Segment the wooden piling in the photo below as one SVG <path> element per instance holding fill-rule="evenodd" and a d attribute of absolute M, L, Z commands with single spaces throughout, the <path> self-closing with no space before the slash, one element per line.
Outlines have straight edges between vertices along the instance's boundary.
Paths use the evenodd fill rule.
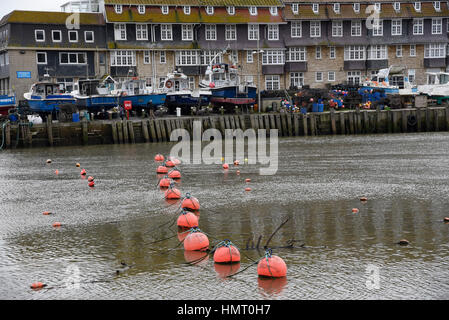
<path fill-rule="evenodd" d="M 50 113 L 47 117 L 47 129 L 48 141 L 50 146 L 53 146 L 54 141 L 53 140 L 52 120 L 52 116 Z M 85 121 L 83 121 L 83 143 L 84 141 L 84 122 L 88 123 Z M 87 131 L 87 126 L 86 128 L 86 133 Z M 87 136 L 87 133 L 86 134 Z"/>
<path fill-rule="evenodd" d="M 302 114 L 301 117 L 302 115 L 303 129 L 304 136 L 308 136 L 308 126 L 307 121 L 308 115 L 306 114 Z"/>
<path fill-rule="evenodd" d="M 446 106 L 445 110 L 445 114 L 446 122 L 445 120 L 446 126 L 446 131 L 449 131 L 449 106 Z"/>
<path fill-rule="evenodd" d="M 150 142 L 150 140 L 148 128 L 148 122 L 144 120 L 143 119 L 141 123 L 143 135 L 144 136 L 144 140 L 146 143 Z"/>
<path fill-rule="evenodd" d="M 355 129 L 356 133 L 360 134 L 362 132 L 361 117 L 360 111 L 360 107 L 357 106 L 356 108 L 355 115 L 355 119 L 356 127 Z"/>
<path fill-rule="evenodd" d="M 354 134 L 355 133 L 354 122 L 354 112 L 350 111 L 351 112 L 346 112 L 346 114 L 349 120 L 349 128 L 350 134 Z"/>
<path fill-rule="evenodd" d="M 112 122 L 111 125 L 112 134 L 113 142 L 114 144 L 118 144 L 118 140 L 117 131 L 116 123 L 114 122 Z"/>
<path fill-rule="evenodd" d="M 284 135 L 284 134 L 281 123 L 281 119 L 280 114 L 276 114 L 275 116 L 276 122 L 276 126 L 279 131 L 278 130 L 279 134 L 280 137 Z"/>
<path fill-rule="evenodd" d="M 122 120 L 122 127 L 124 139 L 124 143 L 127 144 L 129 143 L 129 138 L 127 122 L 125 119 L 123 122 Z"/>
<path fill-rule="evenodd" d="M 421 127 L 422 129 L 421 122 L 422 122 L 421 119 L 422 118 L 421 115 L 421 110 L 420 108 L 416 108 L 416 113 L 417 127 L 417 131 L 420 132 L 421 132 Z"/>
<path fill-rule="evenodd" d="M 330 113 L 331 127 L 331 131 L 333 135 L 336 135 L 337 133 L 336 125 L 335 114 L 335 110 L 334 108 L 330 108 Z M 296 129 L 296 126 L 295 127 Z"/>
<path fill-rule="evenodd" d="M 239 117 L 240 121 L 240 126 L 243 131 L 246 131 L 246 129 L 245 116 L 244 115 L 240 115 Z"/>
<path fill-rule="evenodd" d="M 434 130 L 435 132 L 439 131 L 439 109 L 435 109 L 434 112 Z"/>
<path fill-rule="evenodd" d="M 314 113 L 310 113 L 309 117 L 310 121 L 310 126 L 311 136 L 315 136 L 316 134 L 316 124 L 315 115 Z"/>
<path fill-rule="evenodd" d="M 430 111 L 428 107 L 426 108 L 425 109 L 425 119 L 426 125 L 424 126 L 426 126 L 425 130 L 428 132 L 432 131 L 431 130 L 430 121 Z"/>
<path fill-rule="evenodd" d="M 408 131 L 408 123 L 407 118 L 408 120 L 407 112 L 406 110 L 402 110 L 401 113 L 401 120 L 402 128 L 402 132 L 405 133 Z"/>
<path fill-rule="evenodd" d="M 134 126 L 132 121 L 128 121 L 128 128 L 130 141 L 133 145 L 134 144 L 136 143 L 134 131 Z"/>
<path fill-rule="evenodd" d="M 270 127 L 272 129 L 278 129 L 276 125 L 276 123 L 275 116 L 272 114 L 269 115 Z"/>
<path fill-rule="evenodd" d="M 296 113 L 294 113 L 293 116 L 294 135 L 297 136 L 299 136 L 299 115 Z"/>
<path fill-rule="evenodd" d="M 7 123 L 5 129 L 5 142 L 7 148 L 8 146 L 8 149 L 11 145 L 11 124 L 9 123 Z"/>
<path fill-rule="evenodd" d="M 292 119 L 292 115 L 291 113 L 287 113 L 286 116 L 287 126 L 288 134 L 289 136 L 293 136 L 293 132 Z"/>
<path fill-rule="evenodd" d="M 340 120 L 340 128 L 341 134 L 345 134 L 346 133 L 345 126 L 345 113 L 347 112 L 339 112 Z"/>
<path fill-rule="evenodd" d="M 381 113 L 380 106 L 377 106 L 376 111 L 376 133 L 381 133 Z"/>
<path fill-rule="evenodd" d="M 259 129 L 266 129 L 265 126 L 264 122 L 263 115 L 259 115 L 258 117 L 259 125 Z"/>
<path fill-rule="evenodd" d="M 285 113 L 281 113 L 281 121 L 283 136 L 288 136 L 287 124 L 286 117 L 286 113 L 284 112 Z"/>
<path fill-rule="evenodd" d="M 157 142 L 158 140 L 155 127 L 154 120 L 152 119 L 148 121 L 148 123 L 150 131 L 150 137 L 152 142 Z"/>
<path fill-rule="evenodd" d="M 170 119 L 165 119 L 164 121 L 166 126 L 167 132 L 167 141 L 170 141 L 170 137 L 173 129 L 172 128 Z"/>
<path fill-rule="evenodd" d="M 159 122 L 159 120 L 154 120 L 155 129 L 156 129 L 157 140 L 158 142 L 162 142 L 162 134 Z"/>
<path fill-rule="evenodd" d="M 117 126 L 117 130 L 120 144 L 123 144 L 124 142 L 123 132 L 122 127 L 122 123 L 121 121 L 117 121 L 116 126 Z"/>
<path fill-rule="evenodd" d="M 363 114 L 363 119 L 364 133 L 369 134 L 367 133 L 371 133 L 371 131 L 369 119 L 369 115 L 367 110 L 366 110 L 362 112 Z"/>
<path fill-rule="evenodd" d="M 269 116 L 270 115 L 267 114 L 263 115 L 264 121 L 264 126 L 267 131 L 271 130 L 270 129 L 270 121 Z"/>

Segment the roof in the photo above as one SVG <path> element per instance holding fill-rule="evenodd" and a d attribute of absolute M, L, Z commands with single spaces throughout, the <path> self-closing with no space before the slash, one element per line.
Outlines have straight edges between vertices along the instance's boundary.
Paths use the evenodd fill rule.
<path fill-rule="evenodd" d="M 31 11 L 22 11 L 16 10 L 1 18 L 0 25 L 11 23 L 22 23 L 45 24 L 61 24 L 65 25 L 67 20 L 73 13 L 57 12 Z M 80 25 L 104 25 L 105 23 L 103 15 L 100 13 L 79 13 L 80 17 Z"/>
<path fill-rule="evenodd" d="M 212 6 L 216 7 L 225 6 L 246 7 L 253 6 L 264 7 L 275 6 L 282 7 L 283 5 L 282 0 L 104 0 L 105 4 L 139 5 L 158 6 L 164 5 L 175 6 L 182 6 L 186 5 L 195 6 Z"/>
<path fill-rule="evenodd" d="M 268 8 L 259 8 L 257 16 L 250 15 L 249 10 L 242 8 L 236 8 L 236 13 L 233 15 L 229 15 L 224 7 L 215 8 L 213 15 L 208 15 L 204 8 L 191 8 L 191 14 L 185 15 L 182 8 L 172 8 L 168 14 L 162 14 L 161 8 L 148 8 L 145 14 L 139 14 L 136 6 L 124 8 L 122 14 L 117 14 L 112 6 L 105 6 L 107 22 L 120 22 L 124 23 L 128 22 L 139 23 L 205 23 L 222 24 L 226 23 L 233 24 L 260 23 L 283 23 L 281 12 L 276 16 L 272 16 Z"/>

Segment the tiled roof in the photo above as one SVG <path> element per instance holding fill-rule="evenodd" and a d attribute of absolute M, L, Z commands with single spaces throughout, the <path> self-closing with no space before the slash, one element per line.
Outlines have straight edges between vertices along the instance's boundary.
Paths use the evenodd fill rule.
<path fill-rule="evenodd" d="M 282 1 L 278 0 L 105 0 L 105 4 L 111 4 L 134 5 L 146 5 L 150 6 L 154 5 L 185 6 L 183 5 L 198 6 L 212 6 L 216 7 L 225 6 L 245 7 L 252 6 L 267 7 L 272 6 L 276 6 L 280 7 L 283 6 Z"/>
<path fill-rule="evenodd" d="M 250 15 L 248 9 L 236 8 L 236 13 L 233 15 L 229 15 L 224 7 L 215 8 L 213 15 L 208 15 L 204 8 L 191 8 L 191 12 L 189 15 L 185 15 L 182 8 L 171 8 L 168 14 L 162 14 L 161 8 L 147 8 L 146 13 L 144 14 L 139 14 L 137 7 L 131 7 L 123 8 L 123 14 L 117 14 L 112 6 L 105 6 L 107 21 L 110 22 L 116 22 L 153 23 L 207 23 L 220 24 L 227 23 L 234 24 L 257 23 L 280 23 L 284 22 L 280 13 L 276 16 L 272 16 L 268 9 L 263 9 L 259 8 L 258 15 L 254 16 Z"/>
<path fill-rule="evenodd" d="M 20 11 L 16 10 L 5 16 L 4 16 L 0 22 L 0 26 L 7 23 L 24 23 L 47 24 L 66 24 L 67 18 L 72 15 L 71 13 L 59 12 L 26 11 Z M 80 13 L 80 25 L 104 25 L 105 23 L 103 15 L 98 13 Z"/>

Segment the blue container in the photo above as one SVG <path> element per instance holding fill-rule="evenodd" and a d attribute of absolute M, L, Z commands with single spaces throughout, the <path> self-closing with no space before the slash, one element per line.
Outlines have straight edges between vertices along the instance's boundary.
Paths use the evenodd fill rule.
<path fill-rule="evenodd" d="M 301 106 L 300 111 L 302 114 L 307 114 L 307 108 L 303 107 L 302 108 Z"/>
<path fill-rule="evenodd" d="M 317 103 L 313 103 L 312 110 L 312 112 L 318 112 L 319 108 Z"/>
<path fill-rule="evenodd" d="M 324 110 L 324 104 L 322 103 L 321 102 L 318 106 L 318 112 L 323 112 Z"/>
<path fill-rule="evenodd" d="M 73 115 L 72 113 L 72 118 L 73 122 L 80 122 L 80 118 L 79 113 L 74 113 Z"/>

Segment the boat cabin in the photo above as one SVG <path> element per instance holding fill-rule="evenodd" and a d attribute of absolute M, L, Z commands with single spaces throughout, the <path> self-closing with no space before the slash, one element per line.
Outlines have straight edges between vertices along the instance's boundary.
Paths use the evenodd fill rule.
<path fill-rule="evenodd" d="M 32 96 L 34 97 L 38 97 L 42 99 L 52 96 L 59 95 L 63 93 L 60 89 L 60 85 L 59 84 L 43 82 L 44 83 L 37 83 L 33 85 L 31 90 L 32 92 Z"/>

